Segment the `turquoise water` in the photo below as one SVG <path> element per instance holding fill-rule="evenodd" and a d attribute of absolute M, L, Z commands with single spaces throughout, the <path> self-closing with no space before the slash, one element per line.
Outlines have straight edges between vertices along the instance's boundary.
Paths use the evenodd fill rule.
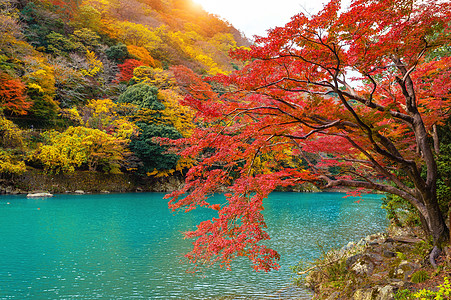
<path fill-rule="evenodd" d="M 379 195 L 367 195 L 361 203 L 354 203 L 355 198 L 342 198 L 345 194 L 333 193 L 273 193 L 265 202 L 265 215 L 272 239 L 270 243 L 282 256 L 280 271 L 265 273 L 254 273 L 246 260 L 235 262 L 230 273 L 218 268 L 212 268 L 197 276 L 184 272 L 190 266 L 181 262 L 182 255 L 190 249 L 190 241 L 182 238 L 181 232 L 190 229 L 202 220 L 214 216 L 210 210 L 198 210 L 188 213 L 173 214 L 167 207 L 167 200 L 162 199 L 165 194 L 153 193 L 135 194 L 83 195 L 57 195 L 52 198 L 28 199 L 23 196 L 0 196 L 0 299 L 263 299 L 310 299 L 309 292 L 301 288 L 290 287 L 291 275 L 289 268 L 300 260 L 314 260 L 320 253 L 319 244 L 326 248 L 341 246 L 372 233 L 383 231 L 387 224 L 384 211 L 380 209 L 381 201 Z"/>

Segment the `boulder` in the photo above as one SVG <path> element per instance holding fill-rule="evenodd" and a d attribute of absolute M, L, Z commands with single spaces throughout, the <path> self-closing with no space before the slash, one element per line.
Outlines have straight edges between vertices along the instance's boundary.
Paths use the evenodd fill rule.
<path fill-rule="evenodd" d="M 346 264 L 347 268 L 353 271 L 358 274 L 364 275 L 364 274 L 369 276 L 373 273 L 375 266 L 375 264 L 371 256 L 366 254 L 358 254 L 350 257 L 346 260 Z"/>
<path fill-rule="evenodd" d="M 393 286 L 389 285 L 379 288 L 378 289 L 378 294 L 375 299 L 376 300 L 394 300 L 395 289 Z"/>
<path fill-rule="evenodd" d="M 390 285 L 387 285 L 382 287 L 378 286 L 372 288 L 360 289 L 356 290 L 353 295 L 352 299 L 357 300 L 394 300 L 394 295 L 396 288 Z"/>
<path fill-rule="evenodd" d="M 86 193 L 82 190 L 75 190 L 74 193 L 77 194 L 84 194 Z"/>
<path fill-rule="evenodd" d="M 42 192 L 38 193 L 31 193 L 27 194 L 27 197 L 31 198 L 46 197 L 53 197 L 53 194 L 52 194 L 45 192 Z"/>
<path fill-rule="evenodd" d="M 407 261 L 402 261 L 396 270 L 394 275 L 398 278 L 405 280 L 403 281 L 408 281 L 410 276 L 411 275 L 416 271 L 422 267 L 419 264 Z"/>
<path fill-rule="evenodd" d="M 375 298 L 373 298 L 375 294 L 375 290 L 371 288 L 366 288 L 368 289 L 359 289 L 355 291 L 352 297 L 353 300 L 372 300 Z"/>

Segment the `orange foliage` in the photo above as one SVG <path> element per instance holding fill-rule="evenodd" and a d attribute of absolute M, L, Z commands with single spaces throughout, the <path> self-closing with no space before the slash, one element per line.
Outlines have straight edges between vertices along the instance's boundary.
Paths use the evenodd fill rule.
<path fill-rule="evenodd" d="M 155 62 L 148 50 L 143 47 L 136 46 L 132 45 L 128 45 L 127 48 L 129 54 L 140 60 L 143 64 L 154 67 L 155 66 Z"/>
<path fill-rule="evenodd" d="M 25 92 L 26 86 L 19 79 L 15 79 L 11 78 L 7 73 L 0 72 L 0 108 L 4 108 L 8 112 L 12 114 L 21 115 L 25 115 L 32 104 L 26 100 L 26 96 Z"/>

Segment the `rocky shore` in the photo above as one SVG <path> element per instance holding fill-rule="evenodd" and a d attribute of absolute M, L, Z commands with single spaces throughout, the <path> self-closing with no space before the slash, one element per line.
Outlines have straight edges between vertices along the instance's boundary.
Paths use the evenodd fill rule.
<path fill-rule="evenodd" d="M 436 289 L 438 285 L 449 272 L 449 248 L 445 249 L 439 260 L 439 269 L 433 269 L 428 260 L 428 255 L 432 247 L 423 237 L 420 230 L 391 227 L 388 232 L 371 235 L 355 243 L 351 243 L 337 251 L 330 251 L 317 261 L 305 278 L 305 285 L 314 292 L 314 299 L 336 300 L 340 299 L 369 300 L 393 300 L 398 291 L 402 291 L 406 294 L 425 288 Z M 399 299 L 416 299 L 407 297 Z"/>
<path fill-rule="evenodd" d="M 4 180 L 0 181 L 0 194 L 25 194 L 42 192 L 46 192 L 54 194 L 69 193 L 76 193 L 76 191 L 83 191 L 87 193 L 118 192 L 168 192 L 180 189 L 184 182 L 183 176 L 173 176 L 160 178 L 143 176 L 141 177 L 128 174 L 105 174 L 98 172 L 79 171 L 69 174 L 47 174 L 39 170 L 31 169 L 22 175 L 9 180 Z"/>

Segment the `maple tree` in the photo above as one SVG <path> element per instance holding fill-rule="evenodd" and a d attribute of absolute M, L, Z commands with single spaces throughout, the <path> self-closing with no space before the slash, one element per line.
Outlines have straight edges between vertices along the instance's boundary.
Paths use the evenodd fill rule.
<path fill-rule="evenodd" d="M 267 37 L 257 37 L 254 45 L 247 49 L 236 49 L 231 56 L 248 64 L 229 76 L 220 75 L 202 80 L 183 66 L 174 70 L 180 83 L 184 85 L 189 93 L 183 101 L 197 111 L 197 121 L 201 124 L 190 137 L 174 143 L 179 155 L 196 160 L 197 164 L 188 171 L 185 188 L 168 195 L 170 208 L 189 211 L 198 206 L 209 207 L 218 211 L 218 216 L 199 224 L 196 230 L 185 233 L 187 238 L 195 238 L 193 250 L 185 256 L 198 266 L 218 262 L 229 268 L 231 260 L 239 256 L 247 256 L 252 262 L 255 269 L 267 271 L 277 267 L 278 253 L 263 243 L 270 238 L 265 229 L 262 200 L 278 186 L 289 186 L 305 182 L 313 182 L 328 188 L 340 186 L 354 188 L 352 195 L 358 195 L 364 190 L 374 190 L 396 195 L 410 202 L 417 210 L 426 233 L 433 238 L 434 249 L 430 256 L 432 264 L 440 248 L 448 239 L 448 231 L 437 202 L 437 166 L 428 132 L 448 114 L 450 109 L 451 57 L 442 56 L 428 63 L 424 58 L 429 52 L 450 42 L 451 3 L 446 1 L 385 0 L 354 0 L 347 10 L 341 11 L 340 1 L 332 0 L 316 15 L 309 17 L 303 14 L 295 15 L 287 25 L 269 30 Z M 211 204 L 207 198 L 225 186 L 230 190 L 223 204 Z M 353 88 L 349 83 L 350 71 L 358 72 L 361 86 Z M 290 158 L 301 158 L 305 169 L 287 164 Z"/>
<path fill-rule="evenodd" d="M 117 81 L 120 82 L 127 82 L 133 77 L 133 73 L 134 69 L 138 67 L 143 65 L 144 64 L 140 61 L 133 59 L 126 59 L 123 64 L 119 64 L 118 66 L 120 69 L 120 74 L 118 74 Z"/>
<path fill-rule="evenodd" d="M 0 72 L 0 108 L 4 109 L 8 113 L 22 115 L 26 114 L 32 103 L 28 101 L 25 93 L 26 87 L 24 83 L 19 79 L 15 79 L 3 72 Z"/>

